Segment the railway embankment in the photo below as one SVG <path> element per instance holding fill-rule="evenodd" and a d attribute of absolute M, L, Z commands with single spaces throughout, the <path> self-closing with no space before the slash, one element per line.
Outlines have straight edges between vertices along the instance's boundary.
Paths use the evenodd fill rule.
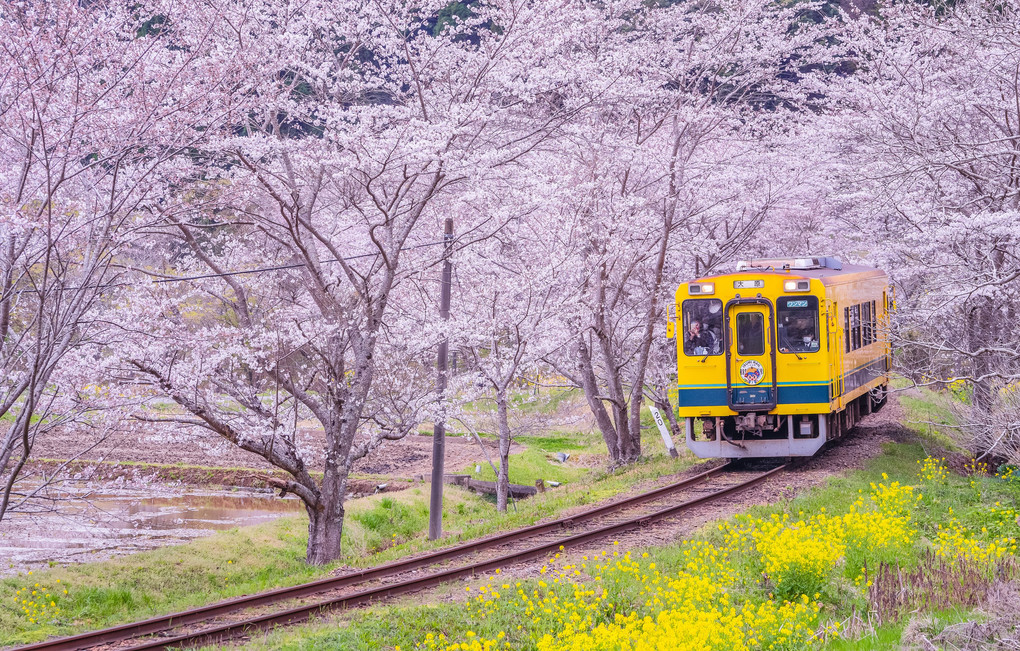
<path fill-rule="evenodd" d="M 1009 472 L 945 462 L 943 434 L 930 431 L 930 406 L 917 396 L 864 422 L 854 434 L 817 457 L 727 500 L 615 536 L 505 567 L 476 578 L 460 579 L 360 611 L 323 615 L 313 623 L 241 641 L 252 647 L 481 649 L 488 648 L 591 648 L 643 639 L 664 648 L 695 641 L 699 648 L 876 648 L 959 638 L 960 623 L 980 621 L 987 645 L 1012 629 L 1000 606 L 1015 594 L 1018 483 Z M 365 498 L 362 517 L 351 511 L 347 559 L 335 567 L 316 569 L 303 565 L 303 521 L 296 517 L 222 533 L 192 543 L 109 561 L 21 574 L 3 581 L 7 603 L 0 613 L 5 645 L 88 630 L 365 567 L 428 551 L 419 526 L 424 524 L 420 487 L 398 493 Z M 676 464 L 663 455 L 616 473 L 592 472 L 568 491 L 550 492 L 519 504 L 517 512 L 497 521 L 490 516 L 491 504 L 451 487 L 447 515 L 448 530 L 464 540 L 582 511 L 607 498 L 641 492 L 675 478 Z"/>
<path fill-rule="evenodd" d="M 846 649 L 1013 648 L 1020 623 L 1020 568 L 1017 563 L 1019 481 L 1011 468 L 990 468 L 980 463 L 953 469 L 926 431 L 894 427 L 873 458 L 860 456 L 845 469 L 801 491 L 787 490 L 798 480 L 796 470 L 757 490 L 771 492 L 772 498 L 663 544 L 661 538 L 618 539 L 597 548 L 561 551 L 534 567 L 514 567 L 445 589 L 423 606 L 418 599 L 340 616 L 315 626 L 276 633 L 251 645 L 255 648 L 301 648 L 556 649 L 666 648 L 670 649 L 809 648 Z M 824 456 L 798 469 L 809 476 L 827 461 Z"/>
<path fill-rule="evenodd" d="M 689 457 L 678 462 L 663 454 L 656 455 L 635 466 L 612 473 L 593 471 L 561 490 L 552 490 L 518 503 L 510 513 L 495 519 L 492 501 L 456 486 L 447 486 L 444 508 L 445 538 L 432 544 L 426 541 L 428 484 L 415 484 L 402 491 L 372 495 L 349 501 L 344 534 L 344 559 L 330 566 L 317 568 L 304 565 L 306 518 L 301 515 L 280 517 L 271 522 L 219 532 L 193 542 L 92 562 L 66 564 L 54 561 L 48 566 L 8 567 L 10 575 L 0 580 L 0 647 L 28 643 L 56 635 L 66 635 L 173 612 L 242 595 L 309 581 L 337 572 L 372 566 L 498 532 L 516 529 L 585 508 L 595 502 L 642 491 L 666 483 L 696 463 Z"/>

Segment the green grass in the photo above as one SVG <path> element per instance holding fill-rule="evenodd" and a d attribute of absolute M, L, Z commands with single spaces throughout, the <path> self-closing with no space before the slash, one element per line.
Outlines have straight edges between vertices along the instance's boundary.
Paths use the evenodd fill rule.
<path fill-rule="evenodd" d="M 557 414 L 566 403 L 583 400 L 583 394 L 580 389 L 568 388 L 554 388 L 552 389 L 544 389 L 536 394 L 529 390 L 515 391 L 510 401 L 514 408 L 519 409 L 524 413 Z"/>
<path fill-rule="evenodd" d="M 562 483 L 574 483 L 589 472 L 588 468 L 572 466 L 569 459 L 565 464 L 557 462 L 551 459 L 551 454 L 540 449 L 528 448 L 522 452 L 509 455 L 509 479 L 511 483 L 533 485 L 537 480 L 554 481 Z M 473 478 L 485 481 L 495 481 L 495 474 L 491 466 L 487 463 L 479 464 L 480 472 L 474 473 L 475 466 L 471 465 L 461 470 L 462 473 L 471 474 Z M 498 459 L 493 459 L 493 463 L 498 467 Z"/>
<path fill-rule="evenodd" d="M 106 561 L 35 571 L 0 580 L 0 646 L 29 643 L 54 635 L 67 635 L 171 612 L 236 596 L 308 581 L 325 575 L 339 564 L 363 568 L 460 541 L 528 525 L 560 514 L 564 509 L 589 504 L 632 489 L 636 483 L 674 473 L 694 463 L 691 457 L 675 460 L 659 454 L 630 467 L 613 472 L 594 470 L 567 489 L 554 489 L 530 499 L 517 502 L 517 510 L 498 515 L 488 500 L 455 486 L 444 486 L 444 539 L 434 542 L 426 540 L 428 485 L 349 501 L 343 541 L 344 557 L 331 567 L 308 567 L 304 562 L 308 520 L 302 517 L 284 517 L 269 523 L 222 532 L 184 545 L 163 548 Z M 15 605 L 14 598 L 17 589 L 32 589 L 36 583 L 49 590 L 61 612 L 53 621 L 31 624 Z"/>
<path fill-rule="evenodd" d="M 409 600 L 357 613 L 345 613 L 332 620 L 272 634 L 252 646 L 267 649 L 325 649 L 330 648 L 388 650 L 398 646 L 404 649 L 414 648 L 430 633 L 444 632 L 455 641 L 469 630 L 486 639 L 505 629 L 514 641 L 509 648 L 534 648 L 526 634 L 512 634 L 513 623 L 527 625 L 526 619 L 511 621 L 499 613 L 483 621 L 471 617 L 462 603 L 465 588 L 459 584 L 445 587 L 433 597 L 431 606 Z M 990 515 L 990 506 L 996 502 L 1014 507 L 1020 504 L 1020 486 L 987 476 L 963 477 L 952 475 L 944 485 L 926 487 L 924 505 L 915 511 L 914 521 L 919 530 L 918 545 L 910 552 L 917 555 L 927 540 L 933 538 L 938 527 L 955 518 L 972 530 L 988 529 L 987 536 L 1016 532 L 1016 522 L 997 522 Z M 860 493 L 869 494 L 872 483 L 896 481 L 918 483 L 918 461 L 927 456 L 921 443 L 884 445 L 882 454 L 868 463 L 866 469 L 831 478 L 793 499 L 751 509 L 749 515 L 759 518 L 788 512 L 794 519 L 824 512 L 845 513 Z M 898 649 L 908 621 L 900 621 L 862 630 L 858 639 L 830 641 L 824 648 L 839 650 Z M 843 621 L 857 608 L 867 610 L 868 604 L 842 579 L 832 579 L 837 582 L 822 590 L 823 621 Z M 734 601 L 766 598 L 769 588 L 746 565 L 738 565 L 745 575 Z M 676 546 L 650 548 L 648 561 L 657 563 L 660 570 L 676 572 L 685 561 Z M 946 625 L 976 617 L 969 608 L 955 608 L 931 615 L 932 635 Z M 639 595 L 640 585 L 635 574 L 633 586 L 624 577 L 615 589 L 619 595 Z M 712 522 L 695 537 L 720 545 L 721 535 Z M 617 603 L 617 611 L 638 607 L 643 599 L 635 597 L 632 602 Z M 536 588 L 537 579 L 522 582 L 526 592 Z M 752 553 L 748 550 L 731 550 L 739 556 Z M 917 557 L 903 559 L 907 565 L 917 561 Z"/>
<path fill-rule="evenodd" d="M 918 395 L 900 395 L 899 401 L 906 413 L 905 423 L 920 434 L 947 450 L 959 450 L 958 435 L 958 421 L 947 405 L 950 398 L 944 394 L 940 394 L 921 388 L 916 390 Z"/>
<path fill-rule="evenodd" d="M 835 639 L 828 642 L 824 647 L 827 651 L 899 651 L 905 648 L 914 648 L 904 646 L 904 635 L 908 626 L 909 622 L 905 620 L 874 627 L 855 639 Z M 922 632 L 929 634 L 929 638 L 933 637 L 940 631 L 950 625 L 975 619 L 976 614 L 973 610 L 956 608 L 926 614 L 929 620 L 922 628 Z"/>
<path fill-rule="evenodd" d="M 323 649 L 390 651 L 398 647 L 406 650 L 415 649 L 428 632 L 445 632 L 449 634 L 475 628 L 464 616 L 464 607 L 459 603 L 438 603 L 434 605 L 420 605 L 409 599 L 403 599 L 391 605 L 372 608 L 358 612 L 340 614 L 334 619 L 312 623 L 297 629 L 281 630 L 248 642 L 245 648 L 284 650 L 289 651 Z M 438 598 L 459 599 L 461 594 L 448 589 L 434 595 Z M 227 649 L 228 647 L 205 647 Z"/>
<path fill-rule="evenodd" d="M 529 448 L 549 453 L 562 452 L 571 452 L 579 450 L 585 450 L 587 446 L 580 442 L 579 438 L 575 436 L 525 436 L 515 436 L 514 441 Z"/>
<path fill-rule="evenodd" d="M 862 637 L 850 640 L 836 639 L 826 644 L 825 648 L 834 651 L 869 651 L 882 649 L 897 650 L 901 649 L 901 641 L 906 622 L 899 622 L 892 624 L 888 624 L 877 627 Z"/>
<path fill-rule="evenodd" d="M 521 389 L 509 391 L 509 402 L 510 410 L 525 414 L 538 414 L 549 415 L 556 414 L 569 403 L 583 400 L 583 394 L 580 389 L 568 388 L 555 388 L 542 390 L 537 393 L 529 389 Z M 483 398 L 475 401 L 464 403 L 463 407 L 468 413 L 495 412 L 494 401 L 490 398 Z"/>
<path fill-rule="evenodd" d="M 904 424 L 912 428 L 919 436 L 948 451 L 960 451 L 958 421 L 951 408 L 954 402 L 959 403 L 960 399 L 955 393 L 947 391 L 935 391 L 926 387 L 916 387 L 908 380 L 896 377 L 891 383 L 897 400 L 905 413 Z"/>
<path fill-rule="evenodd" d="M 287 517 L 265 524 L 227 531 L 184 545 L 144 552 L 112 560 L 21 574 L 0 580 L 0 645 L 22 644 L 40 640 L 51 635 L 63 635 L 199 605 L 228 597 L 306 581 L 322 575 L 327 570 L 307 566 L 304 562 L 306 524 L 299 518 Z M 18 589 L 34 589 L 36 583 L 49 590 L 60 612 L 53 622 L 32 626 L 14 606 L 13 596 Z"/>

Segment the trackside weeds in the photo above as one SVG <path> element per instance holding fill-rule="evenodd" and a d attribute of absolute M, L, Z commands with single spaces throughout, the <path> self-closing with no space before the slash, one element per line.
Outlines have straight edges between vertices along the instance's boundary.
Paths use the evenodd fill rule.
<path fill-rule="evenodd" d="M 876 567 L 908 567 L 933 553 L 944 563 L 977 567 L 991 581 L 1004 560 L 1017 556 L 1017 512 L 997 504 L 986 513 L 981 530 L 969 529 L 954 519 L 939 525 L 934 535 L 923 535 L 913 520 L 914 511 L 939 498 L 949 479 L 943 460 L 929 458 L 920 463 L 916 486 L 884 479 L 860 495 L 845 514 L 777 515 L 764 518 L 741 516 L 719 526 L 709 540 L 682 542 L 672 571 L 662 572 L 647 556 L 618 551 L 618 546 L 571 565 L 558 554 L 541 570 L 543 577 L 536 582 L 503 581 L 498 571 L 485 585 L 468 589 L 467 620 L 479 623 L 478 629 L 507 631 L 489 639 L 470 630 L 455 639 L 430 633 L 416 646 L 429 651 L 493 651 L 506 648 L 536 648 L 541 651 L 688 649 L 798 649 L 815 646 L 840 635 L 840 623 L 831 616 L 838 599 L 848 595 L 866 605 Z M 1011 470 L 998 477 L 1011 482 Z"/>
<path fill-rule="evenodd" d="M 68 591 L 58 578 L 53 586 L 44 585 L 37 582 L 16 590 L 13 599 L 24 618 L 31 624 L 40 624 L 54 621 L 60 614 L 59 602 L 62 596 L 68 595 Z M 33 572 L 29 571 L 27 575 L 31 576 Z"/>

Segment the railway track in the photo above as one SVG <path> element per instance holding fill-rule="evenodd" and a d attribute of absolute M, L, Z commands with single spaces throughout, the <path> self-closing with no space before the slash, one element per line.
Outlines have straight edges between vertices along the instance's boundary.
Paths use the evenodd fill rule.
<path fill-rule="evenodd" d="M 746 490 L 789 467 L 785 464 L 760 473 L 735 470 L 732 464 L 724 464 L 695 476 L 643 493 L 564 518 L 496 535 L 438 551 L 339 576 L 234 599 L 147 620 L 21 647 L 21 651 L 64 651 L 102 646 L 119 651 L 189 647 L 237 638 L 257 630 L 298 623 L 326 611 L 359 606 L 542 557 L 630 531 Z M 304 601 L 281 610 L 238 618 L 241 612 L 299 600 Z M 414 570 L 471 559 L 454 567 L 438 567 L 422 574 Z M 688 498 L 678 503 L 676 493 L 689 493 Z"/>

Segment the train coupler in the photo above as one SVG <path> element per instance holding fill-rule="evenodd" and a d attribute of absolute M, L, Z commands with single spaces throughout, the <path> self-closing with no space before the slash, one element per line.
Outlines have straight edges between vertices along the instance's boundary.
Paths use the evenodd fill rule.
<path fill-rule="evenodd" d="M 735 416 L 735 423 L 737 431 L 749 432 L 756 436 L 762 436 L 765 430 L 775 430 L 775 417 L 770 414 L 759 414 L 755 412 L 750 412 Z"/>

